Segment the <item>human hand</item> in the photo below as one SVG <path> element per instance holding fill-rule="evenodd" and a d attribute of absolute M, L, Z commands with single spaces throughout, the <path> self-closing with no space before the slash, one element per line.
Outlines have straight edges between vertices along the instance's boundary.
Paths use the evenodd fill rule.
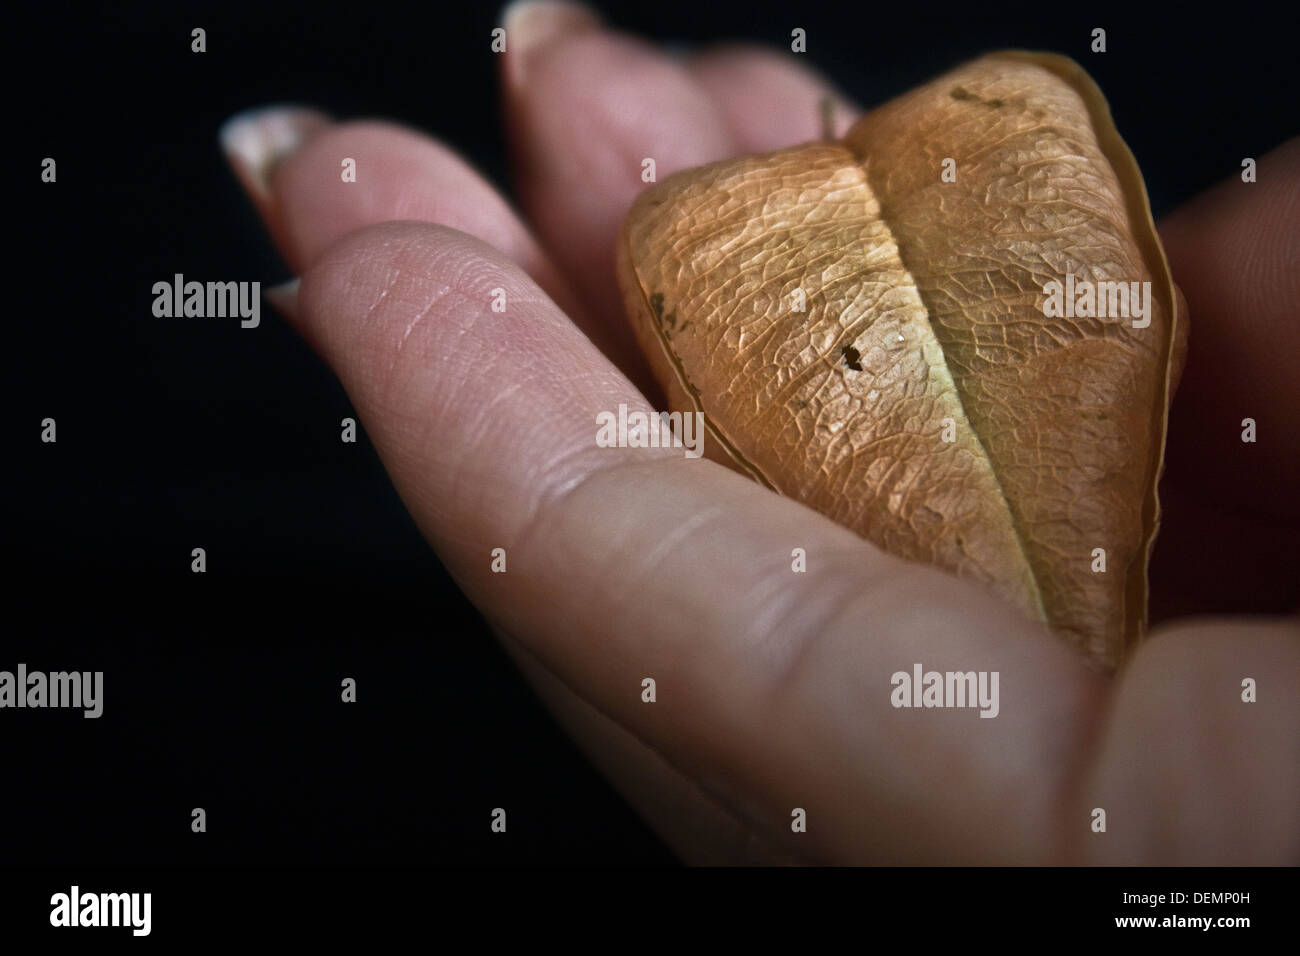
<path fill-rule="evenodd" d="M 636 41 L 603 31 L 580 9 L 558 5 L 524 11 L 507 24 L 506 110 L 527 224 L 446 146 L 388 123 L 330 123 L 323 115 L 297 110 L 247 118 L 227 130 L 233 161 L 302 287 L 276 299 L 341 379 L 408 509 L 453 576 L 492 624 L 552 710 L 636 807 L 686 860 L 935 863 L 1274 863 L 1300 860 L 1299 631 L 1294 619 L 1232 618 L 1160 625 L 1113 680 L 1098 677 L 1073 650 L 982 591 L 933 569 L 901 562 L 797 503 L 679 450 L 596 447 L 598 412 L 656 407 L 656 392 L 623 318 L 612 259 L 617 226 L 640 188 L 640 159 L 654 155 L 660 174 L 819 137 L 817 101 L 834 91 L 783 56 L 732 48 L 677 62 Z M 1155 608 L 1275 610 L 1294 602 L 1295 502 L 1297 389 L 1285 365 L 1297 351 L 1295 226 L 1300 153 L 1295 140 L 1260 161 L 1261 181 L 1241 191 L 1231 183 L 1180 210 L 1163 227 L 1175 276 L 1189 299 L 1194 330 L 1188 368 L 1173 415 L 1165 540 L 1153 570 Z M 996 720 L 963 709 L 894 709 L 890 676 L 919 662 L 928 670 L 998 672 L 1002 694 Z M 1270 440 L 1243 446 L 1236 430 L 1206 432 L 1219 410 L 1272 423 Z M 1217 553 L 1242 554 L 1251 574 L 1207 584 L 1195 569 Z M 357 182 L 340 183 L 341 158 L 357 160 Z M 791 573 L 792 548 L 808 553 L 807 573 Z M 840 134 L 857 110 L 837 96 Z M 1258 703 L 1242 703 L 1241 681 L 1258 682 Z M 1106 809 L 1107 833 L 1092 832 L 1093 808 Z M 791 832 L 793 809 L 806 810 L 807 833 Z M 642 702 L 644 677 L 656 680 L 657 702 Z M 506 552 L 507 573 L 492 572 L 495 548 Z"/>

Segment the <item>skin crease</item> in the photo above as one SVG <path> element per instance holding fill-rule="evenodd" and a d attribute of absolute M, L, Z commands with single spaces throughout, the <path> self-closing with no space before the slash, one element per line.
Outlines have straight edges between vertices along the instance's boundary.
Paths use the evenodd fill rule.
<path fill-rule="evenodd" d="M 299 295 L 276 297 L 294 324 L 340 376 L 413 518 L 562 722 L 632 804 L 691 862 L 1062 863 L 1300 863 L 1300 704 L 1292 693 L 1300 667 L 1300 631 L 1294 618 L 1205 618 L 1159 626 L 1113 681 L 1102 680 L 1071 650 L 988 595 L 934 570 L 898 561 L 816 514 L 707 461 L 688 461 L 672 450 L 600 449 L 593 442 L 596 411 L 658 407 L 635 390 L 639 373 L 618 302 L 611 251 L 619 220 L 639 190 L 640 159 L 651 148 L 636 127 L 619 121 L 639 100 L 655 102 L 658 175 L 714 159 L 783 146 L 819 133 L 814 103 L 827 86 L 784 56 L 734 47 L 682 63 L 601 29 L 576 7 L 543 4 L 508 24 L 505 101 L 528 227 L 453 152 L 409 131 L 374 122 L 312 127 L 268 183 L 232 156 L 288 262 L 303 276 Z M 1168 248 L 1195 324 L 1187 377 L 1172 412 L 1242 398 L 1260 422 L 1283 422 L 1300 401 L 1293 378 L 1216 377 L 1197 352 L 1197 337 L 1256 337 L 1237 346 L 1241 361 L 1280 352 L 1273 328 L 1237 322 L 1246 301 L 1277 302 L 1259 283 L 1286 291 L 1287 271 L 1240 272 L 1214 265 L 1221 243 L 1246 241 L 1296 257 L 1291 218 L 1236 216 L 1231 179 L 1209 205 L 1196 200 L 1171 218 Z M 1166 475 L 1194 504 L 1225 504 L 1212 475 L 1261 492 L 1295 445 L 1275 435 L 1250 448 L 1251 464 L 1230 438 L 1185 443 Z M 888 675 L 917 661 L 932 669 L 999 670 L 1002 711 L 994 721 L 956 710 L 893 710 Z M 1294 208 L 1300 173 L 1295 142 L 1260 158 L 1260 181 L 1235 201 Z M 1156 551 L 1156 601 L 1210 611 L 1223 599 L 1203 584 L 1181 592 L 1176 568 L 1198 557 Z M 1261 495 L 1248 498 L 1261 555 L 1294 533 L 1294 504 Z M 1258 603 L 1245 579 L 1230 598 L 1244 609 L 1277 608 L 1276 571 L 1261 567 Z M 1236 524 L 1192 526 L 1197 554 L 1239 548 Z M 339 154 L 384 157 L 386 172 L 339 187 Z M 1215 270 L 1216 286 L 1188 280 L 1184 262 Z M 1259 703 L 1240 703 L 1241 677 L 1259 681 Z M 489 572 L 491 548 L 507 548 L 509 573 Z M 809 573 L 789 573 L 793 546 L 808 551 Z M 791 807 L 808 810 L 808 833 L 790 833 Z M 600 141 L 602 170 L 595 179 L 583 144 Z M 1107 810 L 1108 833 L 1090 833 L 1091 809 Z M 641 703 L 641 678 L 657 680 L 658 703 Z M 508 312 L 492 313 L 490 291 L 507 289 Z M 622 373 L 593 344 L 630 363 Z"/>

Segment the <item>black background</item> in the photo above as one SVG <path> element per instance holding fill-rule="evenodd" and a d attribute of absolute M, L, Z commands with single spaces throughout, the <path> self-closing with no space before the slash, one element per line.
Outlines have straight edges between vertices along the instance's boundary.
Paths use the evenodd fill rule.
<path fill-rule="evenodd" d="M 0 669 L 105 670 L 105 713 L 98 721 L 65 711 L 0 711 L 0 793 L 5 863 L 87 864 L 254 863 L 672 863 L 672 856 L 557 730 L 415 529 L 368 443 L 341 444 L 337 422 L 354 412 L 338 383 L 267 305 L 256 331 L 229 321 L 155 319 L 151 286 L 181 271 L 187 278 L 274 282 L 288 276 L 217 148 L 217 128 L 235 111 L 272 102 L 311 103 L 339 117 L 381 114 L 428 130 L 461 151 L 509 192 L 491 33 L 499 12 L 493 4 L 387 6 L 369 2 L 343 7 L 136 4 L 105 11 L 30 9 L 10 22 L 8 104 L 19 120 L 5 157 L 17 191 L 9 287 L 20 290 L 4 342 L 12 394 L 3 411 L 8 482 L 6 620 L 0 641 Z M 1143 168 L 1157 217 L 1295 134 L 1294 20 L 1253 5 L 1206 16 L 1128 5 L 677 2 L 601 5 L 611 23 L 665 41 L 699 44 L 742 37 L 787 47 L 793 26 L 807 29 L 809 58 L 865 106 L 884 100 L 983 50 L 1012 46 L 1060 51 L 1082 62 L 1107 94 L 1118 126 Z M 489 811 L 508 808 L 509 834 L 489 833 Z M 1109 53 L 1088 52 L 1092 27 L 1107 28 Z M 358 680 L 359 703 L 339 703 L 340 680 Z M 58 420 L 58 444 L 39 442 L 42 418 Z M 191 548 L 207 549 L 208 573 L 190 573 Z M 40 161 L 57 159 L 58 184 L 40 183 Z M 208 833 L 190 832 L 191 808 L 207 809 Z M 189 51 L 193 27 L 206 28 L 208 53 Z"/>

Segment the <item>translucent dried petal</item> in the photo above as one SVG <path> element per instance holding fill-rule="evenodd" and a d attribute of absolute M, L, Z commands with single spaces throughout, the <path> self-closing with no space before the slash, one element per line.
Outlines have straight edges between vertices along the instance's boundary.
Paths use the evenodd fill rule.
<path fill-rule="evenodd" d="M 641 195 L 625 222 L 618 250 L 620 279 L 639 340 L 676 410 L 704 412 L 713 454 L 781 493 L 795 497 L 897 555 L 944 568 L 982 583 L 1076 643 L 1103 666 L 1114 667 L 1146 627 L 1146 564 L 1158 523 L 1156 487 L 1161 467 L 1177 315 L 1175 292 L 1135 162 L 1115 130 L 1100 92 L 1076 64 L 1058 56 L 1010 52 L 976 60 L 869 113 L 838 143 L 819 143 L 717 163 L 674 176 Z M 1066 315 L 1050 315 L 1053 282 L 1060 288 Z M 1087 315 L 1087 289 L 1098 292 L 1091 309 L 1121 314 Z"/>

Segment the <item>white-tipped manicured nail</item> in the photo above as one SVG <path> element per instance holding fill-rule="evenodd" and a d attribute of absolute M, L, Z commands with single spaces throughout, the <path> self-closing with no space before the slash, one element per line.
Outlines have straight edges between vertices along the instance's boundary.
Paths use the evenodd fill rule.
<path fill-rule="evenodd" d="M 245 188 L 259 205 L 268 204 L 271 194 L 271 178 L 278 165 L 312 135 L 330 123 L 329 117 L 315 110 L 292 106 L 270 106 L 242 112 L 228 119 L 219 130 L 220 144 Z"/>
<path fill-rule="evenodd" d="M 587 6 L 568 0 L 515 0 L 502 11 L 501 22 L 506 32 L 507 74 L 510 86 L 517 91 L 525 85 L 529 55 L 560 38 L 598 27 L 601 23 L 600 17 Z"/>
<path fill-rule="evenodd" d="M 298 295 L 300 284 L 300 278 L 295 278 L 287 282 L 264 289 L 264 296 L 289 322 L 296 323 L 299 317 L 298 306 Z"/>

